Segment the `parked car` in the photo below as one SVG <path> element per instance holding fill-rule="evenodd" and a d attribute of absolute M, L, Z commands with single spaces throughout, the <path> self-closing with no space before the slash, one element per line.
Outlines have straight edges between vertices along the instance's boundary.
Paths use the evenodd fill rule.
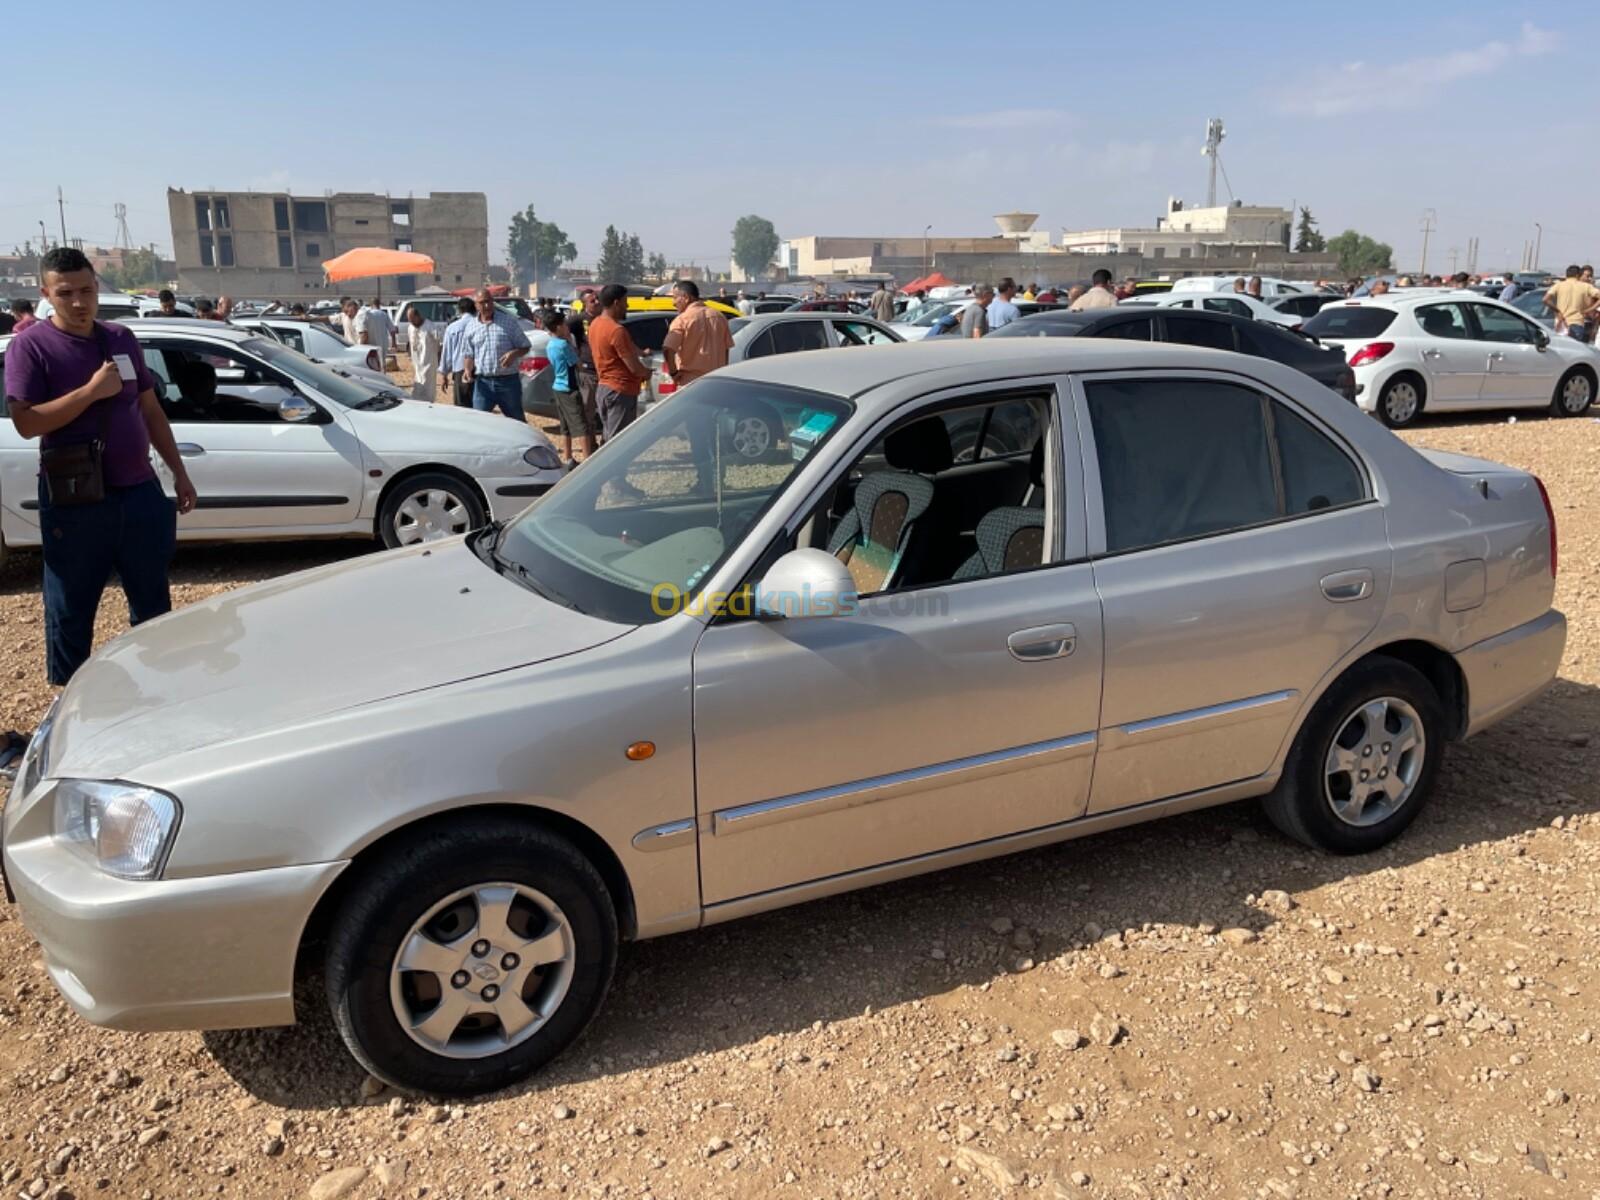
<path fill-rule="evenodd" d="M 1152 296 L 1140 296 L 1120 302 L 1132 306 L 1145 305 L 1225 313 L 1268 323 L 1292 327 L 1300 325 L 1302 320 L 1298 316 L 1275 309 L 1269 302 L 1239 293 L 1200 293 L 1175 291 Z"/>
<path fill-rule="evenodd" d="M 159 396 L 200 499 L 196 510 L 178 520 L 179 541 L 278 539 L 286 537 L 374 537 L 390 548 L 465 533 L 492 518 L 510 518 L 564 475 L 554 448 L 538 429 L 491 414 L 434 405 L 404 404 L 396 391 L 377 393 L 276 342 L 218 322 L 130 322 L 158 387 Z M 18 435 L 7 412 L 0 421 L 0 544 L 13 548 L 39 546 L 38 445 Z M 0 340 L 0 378 L 10 339 Z M 170 474 L 158 461 L 157 471 L 170 492 Z"/>
<path fill-rule="evenodd" d="M 1540 407 L 1562 416 L 1582 416 L 1594 402 L 1600 357 L 1595 348 L 1566 337 L 1555 337 L 1511 306 L 1466 292 L 1403 292 L 1331 304 L 1306 322 L 1303 331 L 1344 352 L 1356 377 L 1357 404 L 1393 428 L 1412 425 L 1423 412 Z"/>
<path fill-rule="evenodd" d="M 1226 274 L 1224 275 L 1183 277 L 1173 281 L 1169 290 L 1178 293 L 1211 292 L 1234 294 L 1233 290 L 1236 280 L 1242 277 L 1247 281 L 1253 277 L 1249 274 Z M 1269 276 L 1262 278 L 1262 296 L 1269 299 L 1288 294 L 1294 294 L 1314 290 L 1314 284 L 1301 281 L 1291 281 Z"/>
<path fill-rule="evenodd" d="M 925 339 L 940 322 L 942 318 L 951 313 L 957 313 L 972 301 L 970 296 L 957 300 L 927 301 L 913 314 L 908 317 L 903 316 L 890 324 L 890 328 L 906 341 L 919 341 Z"/>
<path fill-rule="evenodd" d="M 753 301 L 754 309 L 753 315 L 757 316 L 786 311 L 795 303 L 795 297 L 789 296 L 769 296 L 764 299 L 757 299 Z"/>
<path fill-rule="evenodd" d="M 1567 623 L 1554 608 L 1556 517 L 1535 476 L 1479 459 L 1413 449 L 1289 367 L 1173 345 L 988 341 L 770 357 L 709 376 L 634 425 L 517 519 L 464 538 L 354 560 L 212 597 L 118 637 L 77 672 L 33 737 L 3 815 L 4 874 L 65 1002 L 90 1021 L 135 1030 L 273 1025 L 296 1020 L 296 964 L 320 965 L 335 1027 L 363 1067 L 394 1085 L 434 1095 L 495 1090 L 525 1077 L 577 1039 L 606 998 L 622 940 L 657 937 L 923 872 L 1252 797 L 1290 837 L 1335 853 L 1384 847 L 1424 810 L 1448 744 L 1486 729 L 1542 691 L 1561 662 Z M 802 461 L 730 463 L 704 431 L 762 414 L 828 428 Z M 953 420 L 1027 407 L 1041 430 L 1032 448 L 955 465 L 947 432 Z"/>
<path fill-rule="evenodd" d="M 808 298 L 791 303 L 784 311 L 805 312 L 832 312 L 856 314 L 862 314 L 868 311 L 866 304 L 841 298 L 828 298 L 822 299 Z"/>
<path fill-rule="evenodd" d="M 869 317 L 823 311 L 811 310 L 766 315 L 743 320 L 734 335 L 734 346 L 729 355 L 730 364 L 751 359 L 805 350 L 899 343 L 905 340 L 890 327 Z"/>
<path fill-rule="evenodd" d="M 1331 293 L 1315 292 L 1286 294 L 1268 302 L 1271 308 L 1292 318 L 1296 324 L 1302 323 L 1319 311 L 1325 305 L 1341 297 Z"/>
<path fill-rule="evenodd" d="M 391 383 L 384 373 L 379 348 L 371 345 L 352 345 L 328 324 L 291 317 L 259 317 L 232 318 L 230 325 L 268 337 L 327 365 L 362 369 L 368 378 L 375 378 L 385 384 Z"/>
<path fill-rule="evenodd" d="M 1548 289 L 1535 289 L 1518 295 L 1516 299 L 1510 302 L 1511 306 L 1523 315 L 1549 329 L 1555 330 L 1555 314 L 1547 308 L 1544 302 Z"/>
<path fill-rule="evenodd" d="M 446 295 L 408 298 L 397 302 L 390 314 L 402 336 L 411 308 L 419 308 L 427 320 L 446 325 L 455 320 L 458 315 L 458 297 Z M 523 299 L 516 297 L 496 298 L 496 308 L 509 312 L 518 318 L 526 333 L 538 328 L 534 311 Z"/>
<path fill-rule="evenodd" d="M 994 331 L 989 337 L 1086 337 L 1165 342 L 1237 352 L 1285 364 L 1322 383 L 1348 401 L 1355 401 L 1355 376 L 1341 351 L 1319 345 L 1316 341 L 1278 326 L 1220 312 L 1176 310 L 1126 304 L 1076 313 L 1064 311 L 1034 315 Z"/>
<path fill-rule="evenodd" d="M 160 314 L 160 302 L 152 297 L 137 296 L 126 293 L 101 293 L 97 298 L 100 319 L 117 321 Z M 48 319 L 53 313 L 53 304 L 47 299 L 41 298 L 35 302 L 35 315 L 41 320 Z M 194 316 L 193 306 L 184 301 L 177 301 L 178 310 L 188 316 Z"/>

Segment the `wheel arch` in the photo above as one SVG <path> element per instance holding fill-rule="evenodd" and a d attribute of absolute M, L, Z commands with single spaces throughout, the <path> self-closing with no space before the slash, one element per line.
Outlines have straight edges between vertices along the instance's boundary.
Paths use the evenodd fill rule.
<path fill-rule="evenodd" d="M 466 484 L 481 503 L 487 517 L 491 512 L 489 497 L 480 483 L 464 470 L 444 463 L 426 462 L 408 466 L 395 473 L 384 485 L 379 494 L 372 514 L 373 536 L 381 539 L 379 524 L 384 507 L 396 488 L 408 480 L 422 474 L 438 473 L 450 476 Z"/>
<path fill-rule="evenodd" d="M 409 841 L 424 840 L 434 831 L 478 818 L 509 818 L 567 839 L 590 861 L 602 877 L 616 910 L 619 932 L 624 940 L 632 940 L 637 928 L 635 901 L 625 869 L 611 846 L 591 828 L 569 816 L 540 806 L 505 803 L 489 803 L 450 809 L 434 813 L 389 831 L 359 850 L 345 870 L 341 872 L 318 899 L 301 931 L 297 952 L 295 974 L 299 979 L 309 972 L 316 951 L 324 939 L 333 917 L 353 888 L 358 886 L 369 867 L 396 847 Z"/>

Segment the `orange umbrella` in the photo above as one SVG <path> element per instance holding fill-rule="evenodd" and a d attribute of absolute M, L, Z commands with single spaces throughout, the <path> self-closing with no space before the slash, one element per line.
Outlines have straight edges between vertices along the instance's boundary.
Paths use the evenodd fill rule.
<path fill-rule="evenodd" d="M 323 263 L 325 275 L 329 282 L 340 282 L 353 279 L 411 274 L 432 275 L 435 269 L 434 260 L 426 254 L 387 249 L 379 247 L 363 247 L 351 250 Z"/>

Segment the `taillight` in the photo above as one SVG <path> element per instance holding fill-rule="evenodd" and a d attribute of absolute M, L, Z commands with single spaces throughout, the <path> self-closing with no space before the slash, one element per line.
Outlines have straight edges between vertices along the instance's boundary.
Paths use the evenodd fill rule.
<path fill-rule="evenodd" d="M 367 366 L 369 370 L 382 371 L 382 363 L 377 350 L 369 350 L 367 356 Z"/>
<path fill-rule="evenodd" d="M 1549 526 L 1549 553 L 1550 571 L 1552 578 L 1556 577 L 1558 564 L 1558 544 L 1556 519 L 1547 489 L 1539 477 L 1534 476 L 1534 481 L 1537 487 L 1546 512 Z"/>
<path fill-rule="evenodd" d="M 1366 345 L 1357 350 L 1349 360 L 1349 365 L 1354 368 L 1378 361 L 1394 350 L 1395 344 L 1391 342 L 1374 342 Z"/>
<path fill-rule="evenodd" d="M 528 375 L 535 375 L 549 367 L 550 361 L 547 357 L 530 355 L 524 357 L 520 360 L 519 367 L 521 373 Z"/>
<path fill-rule="evenodd" d="M 676 383 L 671 377 L 663 375 L 657 384 L 656 389 L 658 396 L 665 395 L 674 394 L 677 389 Z"/>

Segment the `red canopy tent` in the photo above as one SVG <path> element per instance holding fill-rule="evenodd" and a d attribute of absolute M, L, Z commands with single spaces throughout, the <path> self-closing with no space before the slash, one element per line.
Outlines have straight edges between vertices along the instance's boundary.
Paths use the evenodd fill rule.
<path fill-rule="evenodd" d="M 952 287 L 956 284 L 940 272 L 935 271 L 917 282 L 918 289 L 926 290 L 941 287 Z"/>
<path fill-rule="evenodd" d="M 897 290 L 902 293 L 911 293 L 923 288 L 922 280 L 919 278 L 900 286 Z"/>

